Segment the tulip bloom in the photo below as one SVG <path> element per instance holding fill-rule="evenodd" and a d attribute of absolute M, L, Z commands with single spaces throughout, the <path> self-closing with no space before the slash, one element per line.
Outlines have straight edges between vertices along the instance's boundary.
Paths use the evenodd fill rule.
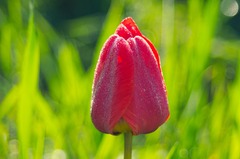
<path fill-rule="evenodd" d="M 161 69 L 159 56 L 157 51 L 151 42 L 146 37 L 142 35 L 132 18 L 129 17 L 123 20 L 116 30 L 114 34 L 108 38 L 101 51 L 95 72 L 92 92 L 91 115 L 93 123 L 98 130 L 105 133 L 116 134 L 124 132 L 130 132 L 134 135 L 150 133 L 154 131 L 168 119 L 169 113 L 168 104 L 165 85 Z"/>

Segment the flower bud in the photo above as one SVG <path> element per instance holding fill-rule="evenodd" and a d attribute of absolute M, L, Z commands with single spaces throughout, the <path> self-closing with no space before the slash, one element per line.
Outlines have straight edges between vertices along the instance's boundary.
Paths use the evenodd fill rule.
<path fill-rule="evenodd" d="M 129 17 L 123 20 L 116 30 L 114 34 L 108 38 L 103 47 L 96 67 L 94 78 L 92 94 L 91 111 L 91 115 L 93 123 L 98 130 L 105 133 L 116 134 L 130 131 L 135 135 L 149 133 L 155 130 L 167 120 L 169 116 L 169 112 L 166 89 L 161 69 L 159 56 L 157 51 L 151 42 L 146 37 L 142 35 L 132 18 Z"/>

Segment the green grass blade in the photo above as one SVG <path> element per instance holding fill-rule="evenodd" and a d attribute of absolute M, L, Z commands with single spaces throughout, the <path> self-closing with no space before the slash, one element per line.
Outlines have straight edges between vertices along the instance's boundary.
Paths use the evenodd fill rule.
<path fill-rule="evenodd" d="M 29 21 L 28 31 L 27 42 L 25 50 L 23 57 L 21 72 L 20 78 L 21 76 L 19 95 L 19 100 L 17 116 L 18 137 L 19 141 L 20 154 L 20 158 L 27 159 L 29 158 L 28 152 L 29 152 L 30 141 L 31 137 L 32 117 L 32 113 L 34 102 L 35 95 L 38 85 L 39 63 L 39 51 L 38 42 L 35 34 L 34 19 L 33 15 L 31 15 Z"/>

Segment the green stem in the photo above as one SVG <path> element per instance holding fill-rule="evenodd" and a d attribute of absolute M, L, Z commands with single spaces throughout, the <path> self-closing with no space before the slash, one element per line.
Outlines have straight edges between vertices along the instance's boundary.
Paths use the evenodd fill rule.
<path fill-rule="evenodd" d="M 124 159 L 131 159 L 132 157 L 132 133 L 130 132 L 125 132 L 124 135 Z"/>

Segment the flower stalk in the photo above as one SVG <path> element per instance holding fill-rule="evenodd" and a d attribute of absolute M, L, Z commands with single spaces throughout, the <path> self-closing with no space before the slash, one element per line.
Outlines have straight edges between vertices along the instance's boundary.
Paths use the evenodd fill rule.
<path fill-rule="evenodd" d="M 125 132 L 124 135 L 124 159 L 131 159 L 132 157 L 132 133 L 130 132 Z"/>

